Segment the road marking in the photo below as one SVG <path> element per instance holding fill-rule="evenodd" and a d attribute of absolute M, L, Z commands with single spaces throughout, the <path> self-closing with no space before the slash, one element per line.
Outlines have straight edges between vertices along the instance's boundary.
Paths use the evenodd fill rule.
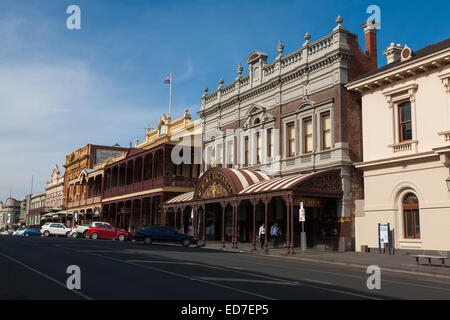
<path fill-rule="evenodd" d="M 177 273 L 157 268 L 153 267 L 146 266 L 141 264 L 129 262 L 110 257 L 95 253 L 89 252 L 87 253 L 89 254 L 107 259 L 140 267 L 159 272 L 168 274 L 186 279 L 192 280 L 192 277 Z M 228 289 L 234 291 L 250 295 L 269 300 L 276 300 L 270 297 L 251 292 L 216 283 L 205 280 L 199 279 L 195 280 L 206 283 L 210 285 L 216 286 Z M 83 252 L 81 250 L 71 249 L 73 248 L 67 248 L 67 249 L 79 252 Z"/>
<path fill-rule="evenodd" d="M 211 281 L 217 281 L 232 282 L 236 282 L 257 283 L 271 284 L 282 285 L 287 285 L 296 286 L 300 285 L 300 284 L 292 282 L 280 281 L 257 280 L 253 279 L 231 278 L 211 277 L 198 277 L 196 278 Z"/>
<path fill-rule="evenodd" d="M 189 265 L 200 265 L 199 263 L 189 262 L 168 261 L 161 261 L 143 260 L 126 260 L 127 262 L 136 263 L 148 263 L 165 264 L 172 264 Z"/>
<path fill-rule="evenodd" d="M 66 284 L 64 284 L 57 280 L 33 268 L 17 260 L 2 253 L 0 253 L 0 255 L 34 272 L 46 278 L 47 279 L 56 283 L 68 290 L 82 297 L 87 300 L 93 300 L 93 299 L 86 295 L 80 292 L 75 290 L 71 290 L 67 288 Z"/>
<path fill-rule="evenodd" d="M 310 279 L 302 279 L 305 281 L 317 283 L 321 284 L 330 285 L 332 284 L 329 282 L 321 281 Z"/>

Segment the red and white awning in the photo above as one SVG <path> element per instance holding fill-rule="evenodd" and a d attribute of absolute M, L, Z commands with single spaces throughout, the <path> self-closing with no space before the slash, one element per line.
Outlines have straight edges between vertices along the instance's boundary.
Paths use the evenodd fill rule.
<path fill-rule="evenodd" d="M 229 176 L 231 180 L 235 182 L 237 190 L 235 190 L 236 194 L 242 190 L 248 187 L 261 182 L 266 181 L 273 179 L 273 177 L 259 171 L 255 171 L 238 169 L 234 169 L 224 168 L 223 171 Z"/>
<path fill-rule="evenodd" d="M 293 187 L 297 184 L 307 179 L 316 173 L 310 173 L 308 174 L 290 176 L 272 179 L 267 181 L 263 181 L 254 184 L 246 188 L 239 192 L 240 195 L 245 194 L 257 193 L 266 192 L 273 192 L 278 191 L 287 190 Z"/>
<path fill-rule="evenodd" d="M 175 203 L 191 201 L 192 200 L 194 195 L 194 191 L 191 191 L 177 196 L 171 199 L 166 202 L 167 204 L 171 203 Z"/>

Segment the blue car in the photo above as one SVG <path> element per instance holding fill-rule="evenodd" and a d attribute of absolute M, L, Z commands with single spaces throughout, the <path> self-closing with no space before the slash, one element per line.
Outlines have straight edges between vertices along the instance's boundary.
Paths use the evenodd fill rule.
<path fill-rule="evenodd" d="M 40 230 L 36 229 L 28 228 L 27 227 L 23 233 L 24 236 L 40 236 Z"/>
<path fill-rule="evenodd" d="M 133 239 L 137 241 L 142 241 L 148 245 L 152 244 L 153 242 L 172 243 L 181 243 L 184 247 L 188 247 L 192 244 L 197 244 L 197 239 L 192 236 L 180 233 L 174 229 L 170 227 L 164 226 L 151 226 L 144 229 L 139 230 L 135 231 L 133 235 Z"/>

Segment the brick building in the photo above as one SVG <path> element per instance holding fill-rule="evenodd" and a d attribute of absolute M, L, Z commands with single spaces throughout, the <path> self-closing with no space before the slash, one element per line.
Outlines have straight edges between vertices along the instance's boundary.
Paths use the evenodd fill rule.
<path fill-rule="evenodd" d="M 256 241 L 256 227 L 264 223 L 268 227 L 275 222 L 279 222 L 290 253 L 299 242 L 300 226 L 298 222 L 300 202 L 306 207 L 306 229 L 309 247 L 346 251 L 354 249 L 354 217 L 356 201 L 363 198 L 362 174 L 352 165 L 362 160 L 362 142 L 360 94 L 346 91 L 345 84 L 354 79 L 377 68 L 376 30 L 371 22 L 362 25 L 365 35 L 365 51 L 360 49 L 357 36 L 342 26 L 343 18 L 337 17 L 336 26 L 328 35 L 313 41 L 307 32 L 302 47 L 284 56 L 284 44 L 280 41 L 277 48 L 279 54 L 272 62 L 268 62 L 268 55 L 259 51 L 252 52 L 247 56 L 248 75 L 242 76 L 243 68 L 239 63 L 236 80 L 226 86 L 221 78 L 218 89 L 210 93 L 205 86 L 200 114 L 202 124 L 204 160 L 202 168 L 203 173 L 195 192 L 167 202 L 165 208 L 168 213 L 176 216 L 192 210 L 196 215 L 198 231 L 203 238 L 225 241 L 227 235 L 232 234 L 233 247 L 240 241 Z"/>

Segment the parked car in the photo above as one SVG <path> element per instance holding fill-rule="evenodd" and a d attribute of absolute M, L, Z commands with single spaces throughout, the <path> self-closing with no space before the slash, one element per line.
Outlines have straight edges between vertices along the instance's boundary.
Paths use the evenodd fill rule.
<path fill-rule="evenodd" d="M 166 242 L 179 243 L 183 245 L 184 247 L 188 247 L 192 244 L 197 244 L 198 240 L 193 236 L 180 233 L 176 230 L 170 227 L 164 226 L 151 226 L 144 229 L 138 230 L 133 234 L 133 239 L 137 241 L 142 241 L 146 244 L 149 245 L 155 242 Z"/>
<path fill-rule="evenodd" d="M 21 228 L 17 229 L 14 235 L 21 236 L 23 235 L 26 228 Z"/>
<path fill-rule="evenodd" d="M 51 235 L 60 236 L 68 236 L 70 232 L 70 228 L 66 227 L 63 223 L 49 223 L 43 225 L 40 230 L 40 234 L 47 237 Z"/>
<path fill-rule="evenodd" d="M 83 224 L 75 225 L 72 227 L 71 228 L 69 236 L 75 238 L 80 237 L 78 236 L 83 236 L 84 238 L 88 238 L 87 233 L 89 228 L 91 227 L 95 227 L 101 225 L 109 225 L 109 223 L 107 222 L 103 222 L 95 221 L 97 222 L 92 222 L 92 224 Z"/>
<path fill-rule="evenodd" d="M 23 233 L 24 236 L 40 236 L 40 230 L 32 228 L 26 228 Z"/>
<path fill-rule="evenodd" d="M 92 239 L 117 239 L 121 241 L 127 240 L 129 239 L 129 235 L 127 231 L 120 229 L 114 227 L 110 225 L 102 224 L 104 225 L 98 225 L 94 227 L 90 227 L 86 235 Z"/>

